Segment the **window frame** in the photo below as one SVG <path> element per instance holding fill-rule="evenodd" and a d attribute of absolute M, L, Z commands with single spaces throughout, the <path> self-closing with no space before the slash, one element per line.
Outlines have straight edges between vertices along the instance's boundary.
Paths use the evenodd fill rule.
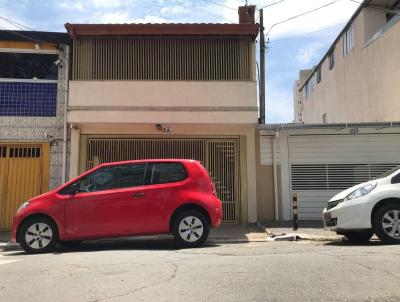
<path fill-rule="evenodd" d="M 161 185 L 165 185 L 179 183 L 185 181 L 189 178 L 189 174 L 186 167 L 183 163 L 179 162 L 153 162 L 148 165 L 148 167 L 146 177 L 146 185 L 152 185 L 150 186 Z M 166 165 L 171 164 L 180 165 L 185 173 L 185 178 L 181 179 L 181 180 L 169 182 L 157 183 L 153 183 L 152 176 L 154 170 L 154 166 L 157 165 L 164 165 L 162 164 Z"/>
<path fill-rule="evenodd" d="M 400 173 L 398 173 L 395 175 L 391 178 L 391 184 L 400 184 Z"/>
<path fill-rule="evenodd" d="M 322 114 L 322 120 L 323 124 L 327 124 L 328 122 L 328 116 L 326 112 Z"/>
<path fill-rule="evenodd" d="M 343 56 L 345 56 L 349 54 L 354 47 L 354 34 L 353 25 L 351 24 L 348 29 L 347 29 L 343 35 Z"/>
<path fill-rule="evenodd" d="M 317 76 L 317 84 L 319 84 L 322 80 L 322 67 L 320 64 L 317 68 L 316 72 Z"/>
<path fill-rule="evenodd" d="M 334 68 L 335 64 L 335 52 L 336 51 L 332 50 L 329 55 L 329 70 L 332 70 Z"/>
<path fill-rule="evenodd" d="M 72 183 L 58 191 L 58 194 L 63 195 L 71 195 L 71 189 L 74 185 L 76 187 L 76 191 L 75 194 L 84 193 L 96 193 L 104 191 L 108 191 L 112 190 L 114 191 L 121 190 L 125 190 L 131 188 L 135 188 L 145 186 L 147 182 L 147 175 L 149 164 L 145 162 L 140 162 L 138 163 L 129 163 L 117 165 L 105 166 L 99 168 L 87 174 L 83 175 L 78 179 Z M 87 178 L 95 173 L 97 173 L 104 169 L 109 168 L 115 168 L 125 166 L 131 166 L 133 165 L 145 165 L 143 175 L 143 181 L 141 185 L 135 186 L 122 187 L 118 188 L 113 188 L 101 190 L 91 191 L 85 192 L 87 191 L 79 191 L 80 183 L 86 178 Z"/>

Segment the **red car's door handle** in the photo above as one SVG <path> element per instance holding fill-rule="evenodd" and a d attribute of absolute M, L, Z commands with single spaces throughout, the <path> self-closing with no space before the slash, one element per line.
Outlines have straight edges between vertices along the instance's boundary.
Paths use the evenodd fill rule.
<path fill-rule="evenodd" d="M 131 196 L 135 198 L 139 198 L 144 196 L 144 193 L 135 193 L 131 195 Z"/>

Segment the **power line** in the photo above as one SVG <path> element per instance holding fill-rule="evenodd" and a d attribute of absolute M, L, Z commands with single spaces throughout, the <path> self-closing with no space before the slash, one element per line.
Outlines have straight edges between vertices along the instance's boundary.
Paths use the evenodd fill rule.
<path fill-rule="evenodd" d="M 30 35 L 30 36 L 23 34 L 17 31 L 13 30 L 3 29 L 13 34 L 22 38 L 30 40 L 37 43 L 41 43 L 42 41 L 41 39 L 34 34 L 35 30 L 31 28 L 21 24 L 17 22 L 4 17 L 0 16 L 0 19 L 5 21 L 17 28 L 17 29 L 26 31 L 26 29 L 33 32 Z"/>
<path fill-rule="evenodd" d="M 291 17 L 287 19 L 280 21 L 272 25 L 271 26 L 266 35 L 268 36 L 272 29 L 276 26 L 287 22 L 297 18 L 314 12 L 322 9 L 326 7 L 334 4 L 338 2 L 340 0 L 335 0 L 331 2 L 324 5 L 311 10 L 305 12 Z"/>
<path fill-rule="evenodd" d="M 258 9 L 262 9 L 270 7 L 280 3 L 284 1 L 287 1 L 285 0 L 281 0 L 277 1 L 273 3 L 266 5 Z"/>
<path fill-rule="evenodd" d="M 36 31 L 35 30 L 19 23 L 15 21 L 8 19 L 4 17 L 0 16 L 0 20 L 1 19 L 11 24 L 20 29 L 26 30 L 27 29 L 32 31 Z"/>
<path fill-rule="evenodd" d="M 345 25 L 347 23 L 345 22 L 343 23 L 342 23 L 327 27 L 314 31 L 304 33 L 296 35 L 289 36 L 282 38 L 268 41 L 270 42 L 268 43 L 280 42 L 278 41 L 286 40 L 302 36 L 310 35 L 316 33 L 320 32 L 334 28 Z"/>
<path fill-rule="evenodd" d="M 173 1 L 175 4 L 184 8 L 188 9 L 205 14 L 206 15 L 210 16 L 210 15 L 220 19 L 222 18 L 223 19 L 230 22 L 236 23 L 237 22 L 226 18 L 219 15 L 214 14 L 206 10 L 202 10 L 197 8 L 188 7 L 182 4 L 182 2 L 177 1 Z"/>
<path fill-rule="evenodd" d="M 237 11 L 237 9 L 235 8 L 230 7 L 219 3 L 213 2 L 215 1 L 205 0 L 201 0 L 212 4 L 213 4 L 217 6 L 223 7 L 231 10 Z"/>

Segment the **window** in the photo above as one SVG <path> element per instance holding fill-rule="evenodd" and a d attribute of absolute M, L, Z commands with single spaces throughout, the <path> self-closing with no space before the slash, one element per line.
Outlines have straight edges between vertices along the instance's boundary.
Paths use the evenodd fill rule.
<path fill-rule="evenodd" d="M 353 27 L 354 26 L 350 26 L 344 34 L 343 37 L 343 54 L 344 56 L 350 53 L 354 46 Z"/>
<path fill-rule="evenodd" d="M 57 112 L 57 89 L 58 67 L 53 63 L 60 57 L 56 54 L 17 53 L 0 52 L 0 116 L 20 116 L 43 117 L 49 117 L 56 116 Z"/>
<path fill-rule="evenodd" d="M 144 181 L 146 166 L 146 164 L 132 164 L 130 165 L 123 165 L 113 166 L 101 168 L 83 178 L 78 181 L 79 184 L 78 189 L 79 192 L 92 192 L 106 190 L 117 189 L 140 186 L 144 185 Z"/>
<path fill-rule="evenodd" d="M 187 178 L 187 174 L 185 168 L 179 163 L 155 163 L 152 168 L 150 182 L 152 184 L 158 184 L 178 182 L 183 180 Z"/>
<path fill-rule="evenodd" d="M 334 67 L 335 63 L 334 53 L 334 49 L 329 55 L 329 68 L 331 71 Z"/>
<path fill-rule="evenodd" d="M 392 176 L 391 183 L 394 184 L 399 184 L 400 182 L 400 173 L 398 173 L 398 174 L 393 177 Z M 391 172 L 393 172 L 392 170 Z"/>
<path fill-rule="evenodd" d="M 44 54 L 22 53 L 4 53 L 0 52 L 0 78 L 25 79 L 32 79 L 34 78 L 39 79 L 56 80 L 58 76 L 58 67 L 54 63 L 58 58 L 58 54 Z"/>
<path fill-rule="evenodd" d="M 322 116 L 323 124 L 327 124 L 328 120 L 327 119 L 327 113 L 324 113 Z"/>
<path fill-rule="evenodd" d="M 316 74 L 314 73 L 309 79 L 305 85 L 304 90 L 304 98 L 305 100 L 310 98 L 314 92 L 315 91 L 316 81 Z"/>
<path fill-rule="evenodd" d="M 319 65 L 317 69 L 317 83 L 320 83 L 322 79 L 321 65 Z"/>
<path fill-rule="evenodd" d="M 32 158 L 30 157 L 39 158 L 41 155 L 41 149 L 37 147 L 32 148 L 26 147 L 11 147 L 9 150 L 9 157 L 12 158 Z"/>

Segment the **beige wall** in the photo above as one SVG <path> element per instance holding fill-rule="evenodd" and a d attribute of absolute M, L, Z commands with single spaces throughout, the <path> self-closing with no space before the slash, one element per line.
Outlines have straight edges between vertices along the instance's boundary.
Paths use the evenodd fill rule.
<path fill-rule="evenodd" d="M 109 123 L 122 122 L 145 123 L 156 122 L 161 123 L 165 122 L 176 123 L 257 123 L 257 111 L 256 82 L 251 81 L 114 81 L 70 81 L 69 110 L 68 121 L 72 123 L 86 122 L 90 123 L 98 121 L 98 117 L 102 116 L 102 121 Z"/>
<path fill-rule="evenodd" d="M 263 222 L 275 220 L 275 203 L 274 184 L 273 165 L 262 165 L 261 163 L 260 132 L 257 132 L 256 137 L 255 145 L 256 161 L 256 175 L 257 209 L 257 221 Z M 281 183 L 281 169 L 279 164 L 277 164 L 277 170 L 278 204 L 278 208 L 279 218 L 282 218 L 282 214 L 281 189 L 280 191 Z"/>
<path fill-rule="evenodd" d="M 369 40 L 377 29 L 383 25 L 384 13 L 371 8 L 363 10 L 353 23 L 354 28 L 355 46 L 349 55 L 343 56 L 343 37 L 337 44 L 335 50 L 335 67 L 329 71 L 329 58 L 325 59 L 322 68 L 322 81 L 316 87 L 314 94 L 304 102 L 304 113 L 303 118 L 305 123 L 322 123 L 322 115 L 327 112 L 327 119 L 329 123 L 351 122 L 363 122 L 396 121 L 400 120 L 400 86 L 399 82 L 400 74 L 400 22 L 387 30 L 383 35 L 368 45 L 364 43 Z"/>
<path fill-rule="evenodd" d="M 151 106 L 155 107 L 176 106 L 193 106 L 210 107 L 214 106 L 227 107 L 235 106 L 248 107 L 256 107 L 256 81 L 123 81 L 117 80 L 99 81 L 93 80 L 91 81 L 70 81 L 70 93 L 69 106 Z"/>

